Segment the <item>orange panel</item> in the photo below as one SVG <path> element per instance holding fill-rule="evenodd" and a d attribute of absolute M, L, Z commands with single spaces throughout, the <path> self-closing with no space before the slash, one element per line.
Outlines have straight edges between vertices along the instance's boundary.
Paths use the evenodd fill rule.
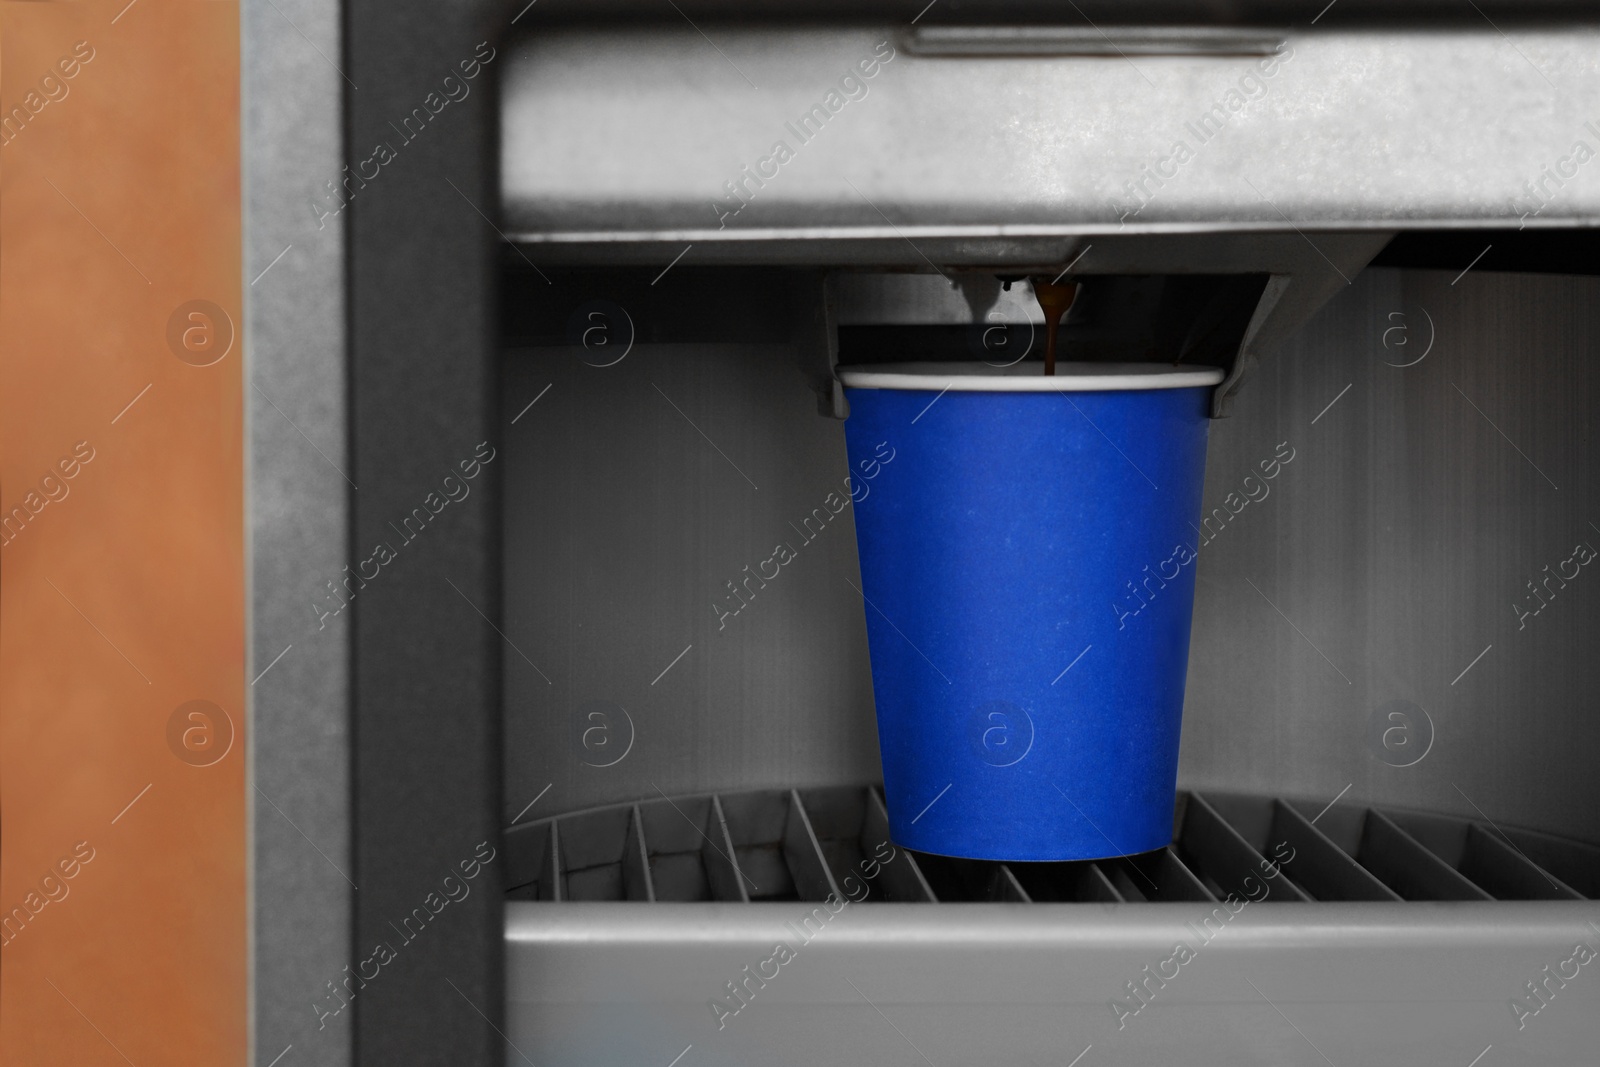
<path fill-rule="evenodd" d="M 246 1058 L 243 495 L 240 318 L 239 66 L 238 11 L 234 2 L 121 1 L 115 3 L 0 3 L 0 388 L 0 860 L 0 1057 L 13 1064 L 240 1065 Z"/>

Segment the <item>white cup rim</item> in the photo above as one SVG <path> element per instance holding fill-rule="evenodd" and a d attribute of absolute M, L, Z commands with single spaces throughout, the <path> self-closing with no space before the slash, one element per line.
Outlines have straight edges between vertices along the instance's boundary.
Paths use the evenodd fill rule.
<path fill-rule="evenodd" d="M 838 379 L 848 388 L 926 391 L 1019 392 L 1090 392 L 1208 387 L 1220 384 L 1226 375 L 1221 368 L 1153 363 L 1100 363 L 1058 362 L 1055 376 L 1043 376 L 1041 364 L 1034 362 L 1001 367 L 975 362 L 913 362 L 838 366 Z"/>

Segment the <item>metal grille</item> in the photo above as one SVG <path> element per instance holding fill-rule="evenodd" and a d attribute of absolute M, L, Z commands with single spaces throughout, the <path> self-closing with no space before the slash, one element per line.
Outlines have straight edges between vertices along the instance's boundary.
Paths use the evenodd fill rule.
<path fill-rule="evenodd" d="M 888 819 L 882 795 L 876 787 L 774 790 L 653 799 L 518 824 L 507 831 L 509 899 L 531 901 L 741 902 L 826 899 L 830 894 L 866 902 L 1130 902 L 1217 901 L 1232 893 L 1249 896 L 1247 879 L 1272 877 L 1268 902 L 1578 900 L 1600 896 L 1600 848 L 1543 834 L 1452 816 L 1352 806 L 1326 807 L 1279 798 L 1207 792 L 1179 794 L 1173 844 L 1159 851 L 1109 860 L 1054 863 L 1001 863 L 956 859 L 896 849 L 891 862 L 873 862 L 888 854 Z"/>

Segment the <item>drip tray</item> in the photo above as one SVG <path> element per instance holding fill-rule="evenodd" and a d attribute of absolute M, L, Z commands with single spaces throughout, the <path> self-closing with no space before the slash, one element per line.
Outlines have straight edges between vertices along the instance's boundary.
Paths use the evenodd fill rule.
<path fill-rule="evenodd" d="M 725 1064 L 1069 1064 L 1229 1063 L 1469 1062 L 1489 1045 L 1510 1050 L 1507 1060 L 1565 1062 L 1600 1039 L 1600 1014 L 1589 1010 L 1600 989 L 1600 849 L 1549 835 L 1436 814 L 1207 792 L 1179 795 L 1173 844 L 1153 853 L 1096 862 L 1007 864 L 917 854 L 890 844 L 883 798 L 875 786 L 656 798 L 522 824 L 507 830 L 508 1062 L 562 1063 Z"/>

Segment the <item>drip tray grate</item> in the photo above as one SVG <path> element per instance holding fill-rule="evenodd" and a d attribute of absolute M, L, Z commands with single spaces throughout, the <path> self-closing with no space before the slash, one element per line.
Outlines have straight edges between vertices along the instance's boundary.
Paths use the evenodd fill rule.
<path fill-rule="evenodd" d="M 1017 864 L 956 860 L 892 847 L 882 794 L 867 786 L 659 797 L 517 825 L 507 832 L 506 1038 L 520 1055 L 507 1062 L 792 1067 L 853 1063 L 1140 1067 L 1152 1064 L 1589 1062 L 1600 1041 L 1600 1014 L 1591 1010 L 1600 961 L 1600 849 L 1542 834 L 1434 814 L 1203 791 L 1179 795 L 1171 845 L 1151 853 L 1094 862 Z"/>
<path fill-rule="evenodd" d="M 1231 896 L 1256 902 L 1578 900 L 1600 896 L 1600 849 L 1538 832 L 1501 829 L 1485 822 L 1419 812 L 1347 806 L 1324 809 L 1286 799 L 1207 792 L 1179 794 L 1173 844 L 1159 851 L 1109 860 L 1057 863 L 994 863 L 917 853 L 891 846 L 884 798 L 876 787 L 836 787 L 665 797 L 542 819 L 512 827 L 506 834 L 511 901 L 760 902 L 764 901 L 941 902 L 1218 902 Z"/>

